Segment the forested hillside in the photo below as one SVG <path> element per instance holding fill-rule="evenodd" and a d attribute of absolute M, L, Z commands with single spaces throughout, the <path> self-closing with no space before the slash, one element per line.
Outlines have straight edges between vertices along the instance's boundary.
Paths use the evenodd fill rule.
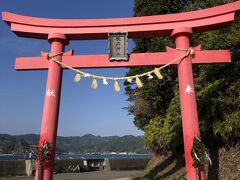
<path fill-rule="evenodd" d="M 191 39 L 191 46 L 195 46 L 201 44 L 204 50 L 230 49 L 232 62 L 228 64 L 220 65 L 194 65 L 193 69 L 200 127 L 201 136 L 204 143 L 209 149 L 213 162 L 213 166 L 208 168 L 208 179 L 219 179 L 220 175 L 220 163 L 222 148 L 237 148 L 240 137 L 240 62 L 240 37 L 239 33 L 240 25 L 240 17 L 237 13 L 236 20 L 229 27 L 214 31 L 195 34 Z M 125 83 L 126 94 L 128 95 L 131 105 L 127 108 L 130 113 L 134 115 L 134 125 L 145 132 L 144 138 L 145 142 L 145 146 L 149 147 L 153 150 L 155 157 L 161 159 L 162 161 L 153 160 L 149 166 L 153 169 L 145 176 L 155 178 L 159 172 L 169 176 L 184 166 L 182 157 L 183 153 L 183 143 L 178 84 L 177 69 L 175 65 L 162 70 L 161 72 L 164 78 L 161 82 L 156 76 L 152 80 L 142 78 L 144 86 L 141 88 L 136 88 L 135 84 Z M 233 2 L 233 0 L 191 0 L 187 1 L 183 0 L 135 0 L 134 16 L 139 16 L 176 13 L 186 11 L 198 10 L 228 3 Z M 135 40 L 136 47 L 133 52 L 147 52 L 166 51 L 165 46 L 167 45 L 175 48 L 174 41 L 167 37 L 155 37 L 157 38 Z M 151 68 L 131 68 L 126 75 L 134 75 L 149 71 Z M 164 172 L 164 168 L 174 162 L 174 158 L 178 159 L 176 164 L 168 171 Z M 236 177 L 240 177 L 239 171 L 235 166 L 235 171 L 228 173 Z M 235 159 L 231 162 L 233 167 L 240 163 L 239 159 Z M 165 159 L 160 156 L 163 154 L 173 154 L 169 158 Z M 170 163 L 161 166 L 159 162 Z M 173 157 L 180 153 L 180 161 L 178 157 Z M 153 170 L 154 167 L 158 167 L 157 172 Z M 223 163 L 221 167 L 225 167 Z"/>
<path fill-rule="evenodd" d="M 18 153 L 22 154 L 23 152 L 24 154 L 25 149 L 28 145 L 24 140 L 20 139 L 10 138 L 6 138 L 0 137 L 0 154 Z"/>
<path fill-rule="evenodd" d="M 75 153 L 98 153 L 117 152 L 146 153 L 150 153 L 144 147 L 143 137 L 139 136 L 126 135 L 121 137 L 117 136 L 112 136 L 106 137 L 96 136 L 89 134 L 82 136 L 65 137 L 59 136 L 57 138 L 57 151 L 66 153 L 70 152 Z M 39 135 L 35 134 L 29 134 L 23 135 L 13 136 L 6 134 L 0 134 L 0 153 L 11 153 L 22 146 L 21 151 L 28 148 L 29 145 L 38 145 Z M 19 152 L 22 153 L 24 152 Z"/>

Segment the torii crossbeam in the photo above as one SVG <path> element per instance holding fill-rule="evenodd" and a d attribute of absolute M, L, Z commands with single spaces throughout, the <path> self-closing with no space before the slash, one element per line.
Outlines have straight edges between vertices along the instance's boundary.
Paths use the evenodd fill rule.
<path fill-rule="evenodd" d="M 240 10 L 240 0 L 236 2 L 212 8 L 190 12 L 166 15 L 124 18 L 106 19 L 50 19 L 22 16 L 6 12 L 2 13 L 3 20 L 9 24 L 12 31 L 21 37 L 26 37 L 40 39 L 47 39 L 51 44 L 51 54 L 56 54 L 64 51 L 64 47 L 72 40 L 108 39 L 108 32 L 128 32 L 129 38 L 140 38 L 160 36 L 170 36 L 175 40 L 177 48 L 182 48 L 187 49 L 190 47 L 189 40 L 192 33 L 208 31 L 224 27 L 234 21 L 235 12 Z M 180 96 L 183 131 L 187 180 L 196 180 L 196 171 L 192 164 L 192 158 L 190 153 L 193 142 L 193 138 L 200 135 L 199 130 L 194 84 L 192 72 L 192 64 L 221 63 L 226 63 L 230 62 L 230 54 L 229 50 L 219 50 L 203 51 L 198 46 L 195 50 L 195 55 L 191 57 L 187 57 L 176 63 L 178 67 L 179 88 Z M 46 57 L 41 56 L 39 57 L 25 57 L 17 58 L 15 66 L 16 70 L 39 70 L 48 69 L 48 75 L 42 122 L 39 145 L 42 146 L 45 140 L 53 146 L 50 159 L 44 167 L 43 176 L 44 180 L 53 180 L 53 166 L 54 162 L 60 98 L 62 74 L 62 67 L 54 61 L 48 61 Z M 108 61 L 108 55 L 81 55 L 73 56 L 72 51 L 63 54 L 55 57 L 55 59 L 68 65 L 75 68 L 90 68 L 123 67 L 148 66 L 153 66 L 165 64 L 174 59 L 184 54 L 184 52 L 176 51 L 167 47 L 167 52 L 130 54 L 129 61 L 113 62 Z M 205 180 L 203 168 L 201 169 L 201 179 Z M 39 178 L 37 169 L 35 180 Z"/>

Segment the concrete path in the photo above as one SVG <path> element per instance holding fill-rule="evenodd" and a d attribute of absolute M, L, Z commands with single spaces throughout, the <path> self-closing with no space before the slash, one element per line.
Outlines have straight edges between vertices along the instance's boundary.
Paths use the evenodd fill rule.
<path fill-rule="evenodd" d="M 95 171 L 93 172 L 89 172 L 73 173 L 59 174 L 55 174 L 53 179 L 56 180 L 130 180 L 134 179 L 131 177 L 134 177 L 141 173 L 143 171 Z M 0 180 L 34 180 L 34 177 L 14 177 L 10 178 L 4 178 Z"/>

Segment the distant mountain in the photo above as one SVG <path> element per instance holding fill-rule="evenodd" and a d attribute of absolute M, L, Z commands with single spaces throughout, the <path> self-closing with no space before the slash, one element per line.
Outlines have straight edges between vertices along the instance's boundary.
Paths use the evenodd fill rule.
<path fill-rule="evenodd" d="M 5 136 L 4 134 L 4 137 L 0 137 L 0 154 L 18 153 L 20 153 L 21 154 L 25 152 L 28 147 L 28 145 L 25 140 L 21 139 L 11 138 L 11 136 Z"/>
<path fill-rule="evenodd" d="M 68 137 L 58 136 L 57 139 L 57 149 L 62 152 L 85 153 L 92 153 L 115 152 L 126 152 L 141 153 L 145 153 L 149 152 L 148 150 L 144 149 L 144 143 L 142 137 L 143 136 L 136 136 L 128 135 L 120 137 L 118 136 L 111 136 L 107 137 L 95 136 L 91 134 L 87 134 L 83 136 L 76 136 Z M 11 141 L 11 146 L 12 148 L 14 142 L 19 142 L 19 140 L 22 140 L 25 144 L 32 145 L 37 145 L 39 140 L 39 135 L 35 134 L 17 135 L 0 134 L 0 153 L 6 153 L 6 149 L 3 151 L 1 151 L 1 144 L 3 148 L 6 143 L 6 142 Z"/>

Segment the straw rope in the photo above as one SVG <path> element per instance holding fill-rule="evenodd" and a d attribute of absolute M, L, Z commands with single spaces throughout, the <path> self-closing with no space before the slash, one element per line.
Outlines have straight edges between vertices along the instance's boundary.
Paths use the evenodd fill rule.
<path fill-rule="evenodd" d="M 74 68 L 66 64 L 55 59 L 55 57 L 63 54 L 63 52 L 62 52 L 52 55 L 48 53 L 45 54 L 46 58 L 49 60 L 51 60 L 57 63 L 63 67 L 67 68 L 75 72 L 76 74 L 76 76 L 74 80 L 75 82 L 79 82 L 82 76 L 85 77 L 89 77 L 94 79 L 92 86 L 92 88 L 96 89 L 97 87 L 97 83 L 96 79 L 102 79 L 104 84 L 107 85 L 107 80 L 110 80 L 115 81 L 115 90 L 118 91 L 119 91 L 119 86 L 116 84 L 118 80 L 127 80 L 131 81 L 134 79 L 135 79 L 138 86 L 138 87 L 142 87 L 142 84 L 139 78 L 144 76 L 148 76 L 150 80 L 153 76 L 150 74 L 155 74 L 159 79 L 163 79 L 163 77 L 160 72 L 162 69 L 167 67 L 172 64 L 185 58 L 189 56 L 194 54 L 194 49 L 190 47 L 189 49 L 176 48 L 176 50 L 182 51 L 186 51 L 186 54 L 183 55 L 179 57 L 160 67 L 156 68 L 152 70 L 141 74 L 137 74 L 132 76 L 120 77 L 114 77 L 104 76 L 93 74 L 87 73 L 80 70 Z"/>

